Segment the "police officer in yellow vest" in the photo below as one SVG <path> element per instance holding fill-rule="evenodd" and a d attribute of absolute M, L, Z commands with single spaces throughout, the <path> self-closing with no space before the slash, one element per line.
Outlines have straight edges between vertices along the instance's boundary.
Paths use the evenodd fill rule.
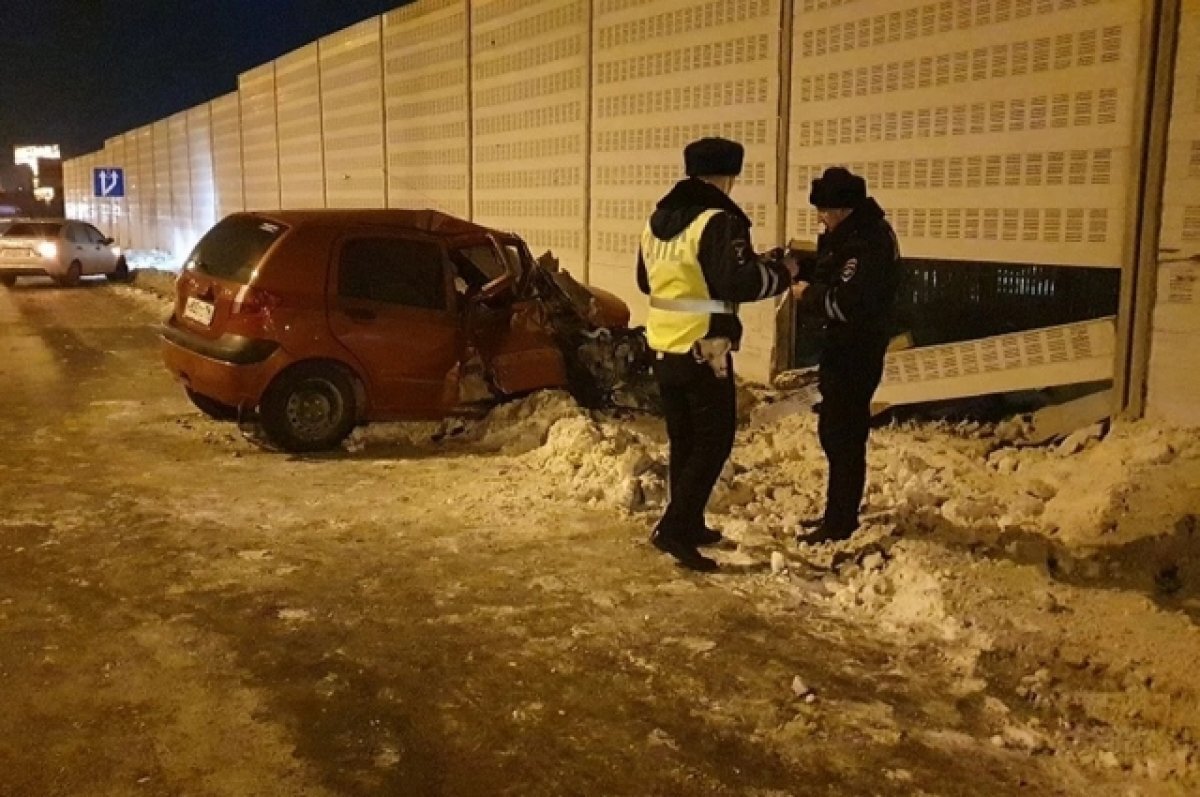
<path fill-rule="evenodd" d="M 704 138 L 688 144 L 683 153 L 687 178 L 676 184 L 658 204 L 642 235 L 637 267 L 638 285 L 651 298 L 646 327 L 649 346 L 655 351 L 654 371 L 661 393 L 669 440 L 669 504 L 651 537 L 651 543 L 689 569 L 715 571 L 718 563 L 700 553 L 697 546 L 720 543 L 720 533 L 705 526 L 704 509 L 731 451 L 736 424 L 736 404 L 731 352 L 738 349 L 743 329 L 737 315 L 738 303 L 761 300 L 786 292 L 797 272 L 797 264 L 778 250 L 764 256 L 755 255 L 750 238 L 751 221 L 729 195 L 743 164 L 744 148 L 738 143 L 720 138 Z"/>

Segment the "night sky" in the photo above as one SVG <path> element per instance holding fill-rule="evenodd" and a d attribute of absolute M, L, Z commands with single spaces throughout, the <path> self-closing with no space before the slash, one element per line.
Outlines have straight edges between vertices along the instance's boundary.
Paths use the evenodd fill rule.
<path fill-rule="evenodd" d="M 236 89 L 238 74 L 351 24 L 406 4 L 406 0 L 0 0 L 0 165 L 11 163 L 14 144 L 60 144 L 67 158 L 102 148 L 105 139 L 215 98 Z"/>

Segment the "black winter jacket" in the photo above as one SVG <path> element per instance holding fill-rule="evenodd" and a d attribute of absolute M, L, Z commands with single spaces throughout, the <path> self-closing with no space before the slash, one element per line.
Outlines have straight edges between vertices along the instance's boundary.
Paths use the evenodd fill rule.
<path fill-rule="evenodd" d="M 651 231 L 661 240 L 672 239 L 685 229 L 705 210 L 714 209 L 722 211 L 711 218 L 703 231 L 699 246 L 699 260 L 711 299 L 741 303 L 760 300 L 783 293 L 791 284 L 790 275 L 782 263 L 771 257 L 755 255 L 750 236 L 751 221 L 737 204 L 721 190 L 702 180 L 690 178 L 677 183 L 658 204 L 650 220 Z M 712 314 L 707 337 L 728 337 L 737 349 L 742 336 L 742 326 L 736 314 Z M 637 266 L 638 287 L 645 295 L 650 293 L 647 270 L 639 247 Z"/>
<path fill-rule="evenodd" d="M 831 231 L 818 237 L 816 262 L 811 274 L 803 273 L 801 279 L 808 279 L 812 284 L 797 304 L 798 313 L 824 321 L 827 332 L 821 363 L 825 367 L 856 366 L 865 357 L 881 359 L 886 349 L 892 324 L 899 278 L 899 251 L 895 235 L 882 210 L 873 198 L 869 198 Z"/>

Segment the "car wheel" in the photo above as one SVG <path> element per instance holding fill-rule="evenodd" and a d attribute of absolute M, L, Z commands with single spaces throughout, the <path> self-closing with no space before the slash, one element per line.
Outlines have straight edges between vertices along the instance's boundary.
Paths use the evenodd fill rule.
<path fill-rule="evenodd" d="M 58 278 L 58 284 L 63 287 L 77 287 L 80 282 L 82 272 L 81 265 L 77 260 L 70 264 L 67 271 L 62 277 Z"/>
<path fill-rule="evenodd" d="M 111 282 L 124 283 L 129 281 L 130 277 L 130 272 L 126 261 L 123 256 L 117 262 L 114 271 L 106 275 L 107 279 Z"/>
<path fill-rule="evenodd" d="M 185 392 L 193 405 L 208 417 L 220 421 L 232 421 L 238 419 L 239 412 L 237 407 L 225 404 L 202 394 L 196 392 L 190 388 L 185 388 Z"/>
<path fill-rule="evenodd" d="M 6 288 L 11 288 L 15 286 L 16 280 L 17 278 L 13 276 L 5 276 L 0 278 L 0 285 Z"/>
<path fill-rule="evenodd" d="M 260 415 L 263 428 L 270 441 L 284 450 L 295 452 L 313 452 L 335 448 L 350 434 L 356 422 L 355 394 L 352 380 L 341 367 L 330 363 L 304 363 L 281 373 L 268 388 L 261 403 Z"/>

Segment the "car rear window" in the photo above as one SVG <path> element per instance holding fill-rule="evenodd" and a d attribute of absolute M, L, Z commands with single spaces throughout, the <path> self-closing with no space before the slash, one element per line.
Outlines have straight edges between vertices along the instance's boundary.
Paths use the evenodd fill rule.
<path fill-rule="evenodd" d="M 224 219 L 211 229 L 199 242 L 185 263 L 185 267 L 222 279 L 247 284 L 266 252 L 275 241 L 286 231 L 286 227 L 277 223 L 245 216 L 237 216 Z"/>
<path fill-rule="evenodd" d="M 0 233 L 3 237 L 24 238 L 32 237 L 43 238 L 57 237 L 62 225 L 53 223 L 14 223 Z"/>

